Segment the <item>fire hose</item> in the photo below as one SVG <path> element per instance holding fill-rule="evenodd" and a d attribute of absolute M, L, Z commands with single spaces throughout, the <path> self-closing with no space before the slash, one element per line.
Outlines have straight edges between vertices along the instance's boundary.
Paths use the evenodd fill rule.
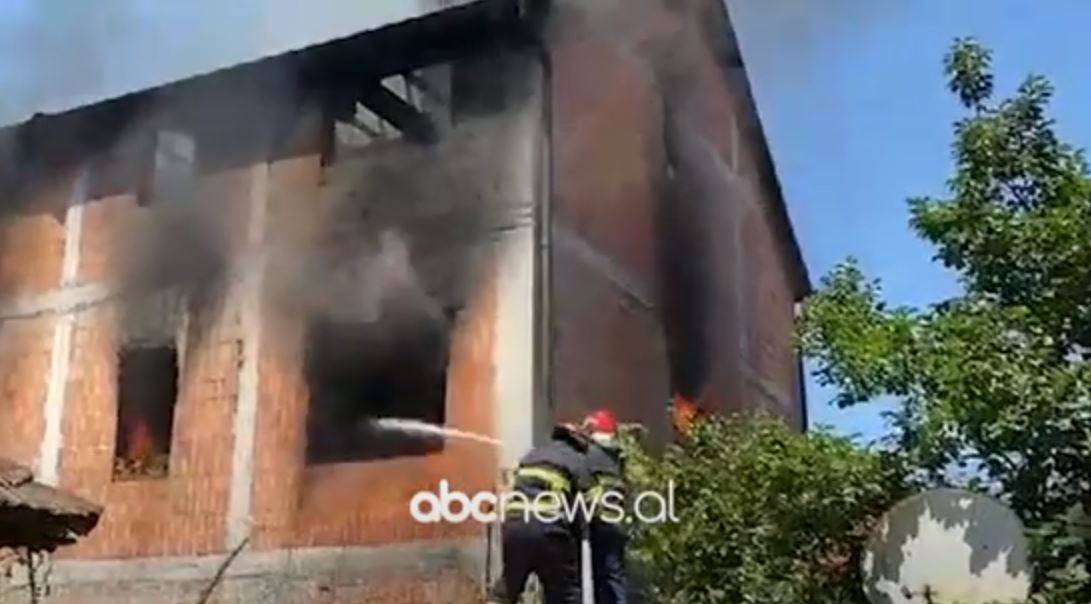
<path fill-rule="evenodd" d="M 585 527 L 582 532 L 580 543 L 581 547 L 580 566 L 581 564 L 581 588 L 583 604 L 594 604 L 594 583 L 592 569 L 592 552 L 588 529 Z"/>

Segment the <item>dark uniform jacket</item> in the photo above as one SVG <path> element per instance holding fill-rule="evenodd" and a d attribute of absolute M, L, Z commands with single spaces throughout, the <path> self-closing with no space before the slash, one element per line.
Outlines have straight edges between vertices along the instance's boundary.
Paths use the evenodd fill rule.
<path fill-rule="evenodd" d="M 552 492 L 565 501 L 569 509 L 573 509 L 572 501 L 577 493 L 586 493 L 592 486 L 592 476 L 587 463 L 587 454 L 592 442 L 587 437 L 566 426 L 561 425 L 554 428 L 550 441 L 532 449 L 521 459 L 514 477 L 513 490 L 522 494 L 531 502 L 544 492 Z"/>
<path fill-rule="evenodd" d="M 595 496 L 603 497 L 608 493 L 616 493 L 611 499 L 615 505 L 620 504 L 624 506 L 628 497 L 628 489 L 624 477 L 624 471 L 620 451 L 608 449 L 593 443 L 588 449 L 587 456 L 588 469 L 592 477 L 592 484 L 591 493 Z M 605 510 L 601 505 L 596 507 L 599 518 Z M 617 523 L 618 517 L 605 519 L 612 520 L 611 524 Z"/>

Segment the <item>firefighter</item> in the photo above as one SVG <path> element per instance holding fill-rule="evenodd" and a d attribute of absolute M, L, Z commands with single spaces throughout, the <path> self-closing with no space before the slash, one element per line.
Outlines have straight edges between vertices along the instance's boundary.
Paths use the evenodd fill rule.
<path fill-rule="evenodd" d="M 593 578 L 596 604 L 624 604 L 627 600 L 628 585 L 625 558 L 627 537 L 624 525 L 627 488 L 624 478 L 620 447 L 617 434 L 617 422 L 612 412 L 601 410 L 588 415 L 582 426 L 590 436 L 593 444 L 588 451 L 588 465 L 592 478 L 592 499 L 597 501 L 589 527 Z"/>
<path fill-rule="evenodd" d="M 506 497 L 502 509 L 506 514 L 502 527 L 502 577 L 492 586 L 489 602 L 499 604 L 514 604 L 519 601 L 530 573 L 536 574 L 543 590 L 546 604 L 582 604 L 580 547 L 582 537 L 586 534 L 587 522 L 577 514 L 566 514 L 565 510 L 575 509 L 574 502 L 577 495 L 584 496 L 591 487 L 591 478 L 587 464 L 587 454 L 592 442 L 578 426 L 561 424 L 555 427 L 548 442 L 531 450 L 521 460 L 514 473 L 512 491 L 516 498 Z"/>

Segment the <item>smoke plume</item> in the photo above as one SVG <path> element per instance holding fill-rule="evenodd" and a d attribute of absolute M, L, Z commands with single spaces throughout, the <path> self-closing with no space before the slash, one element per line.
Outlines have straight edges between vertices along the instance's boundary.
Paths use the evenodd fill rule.
<path fill-rule="evenodd" d="M 268 275 L 270 300 L 278 307 L 297 315 L 349 323 L 366 323 L 390 317 L 395 325 L 409 317 L 439 324 L 464 305 L 481 275 L 494 232 L 512 220 L 497 190 L 502 176 L 502 151 L 494 147 L 501 134 L 484 122 L 469 127 L 452 129 L 441 142 L 431 146 L 405 144 L 389 145 L 340 158 L 327 168 L 318 204 L 310 204 L 317 227 L 304 237 L 273 239 Z"/>

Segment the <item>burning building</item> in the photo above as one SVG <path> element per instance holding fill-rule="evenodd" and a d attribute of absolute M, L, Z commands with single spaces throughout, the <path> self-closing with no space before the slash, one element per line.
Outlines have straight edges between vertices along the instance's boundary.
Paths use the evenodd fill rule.
<path fill-rule="evenodd" d="M 794 304 L 808 286 L 725 9 L 717 0 L 607 0 L 395 2 L 376 2 L 375 24 L 359 33 L 28 120 L 1 131 L 3 209 L 0 226 L 0 455 L 33 467 L 40 478 L 105 506 L 97 531 L 53 560 L 50 589 L 59 602 L 197 602 L 214 582 L 219 602 L 457 602 L 480 584 L 487 557 L 486 530 L 476 525 L 417 525 L 408 516 L 409 498 L 445 479 L 463 492 L 484 489 L 556 420 L 605 405 L 669 438 L 668 402 L 675 394 L 718 412 L 763 407 L 805 425 L 799 366 L 790 346 Z M 413 426 L 439 426 L 498 439 L 499 447 Z"/>

